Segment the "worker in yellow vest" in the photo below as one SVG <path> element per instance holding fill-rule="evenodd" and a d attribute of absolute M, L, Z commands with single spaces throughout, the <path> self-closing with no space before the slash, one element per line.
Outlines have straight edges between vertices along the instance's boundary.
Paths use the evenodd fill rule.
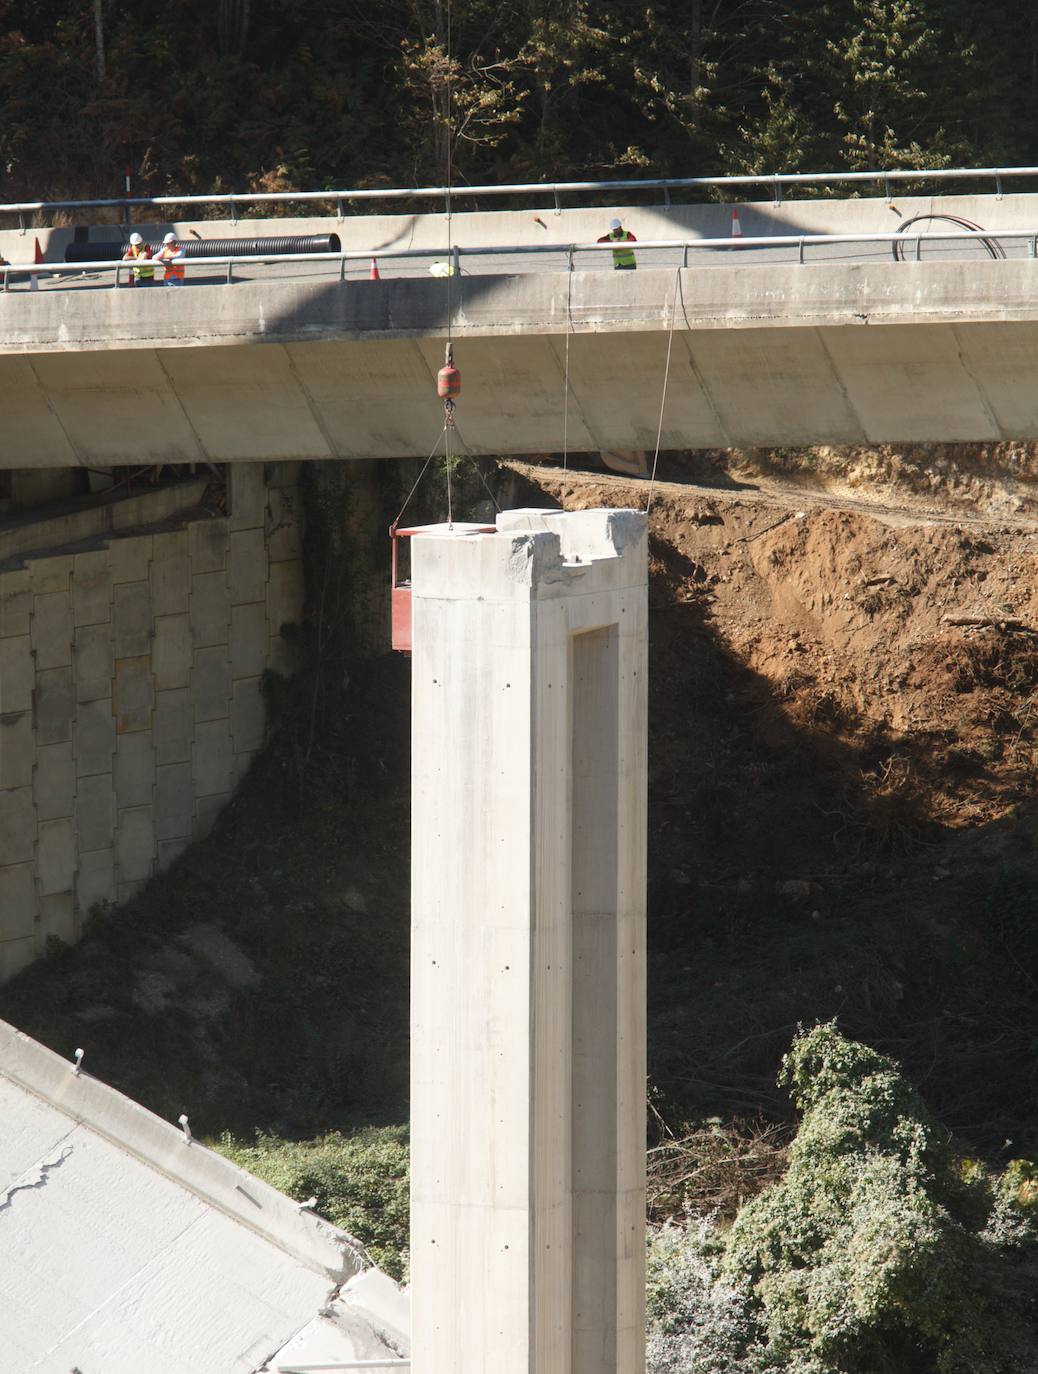
<path fill-rule="evenodd" d="M 611 222 L 609 234 L 599 237 L 598 242 L 621 242 L 625 244 L 637 241 L 633 233 L 624 229 L 620 220 L 614 218 Z M 634 251 L 629 247 L 613 249 L 614 270 L 635 270 L 637 265 Z"/>
<path fill-rule="evenodd" d="M 162 248 L 157 256 L 164 266 L 164 280 L 166 286 L 178 286 L 184 284 L 184 268 L 183 264 L 184 252 L 173 233 L 169 232 L 164 236 Z"/>
<path fill-rule="evenodd" d="M 153 284 L 155 272 L 154 266 L 150 265 L 153 257 L 150 244 L 145 243 L 138 232 L 133 232 L 130 237 L 129 247 L 123 256 L 123 261 L 130 261 L 134 263 L 130 284 L 136 286 Z"/>

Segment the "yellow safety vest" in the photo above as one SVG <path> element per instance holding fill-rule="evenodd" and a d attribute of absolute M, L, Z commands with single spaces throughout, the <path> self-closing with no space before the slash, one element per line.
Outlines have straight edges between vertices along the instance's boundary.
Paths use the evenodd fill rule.
<path fill-rule="evenodd" d="M 138 280 L 154 278 L 155 268 L 151 264 L 152 260 L 145 258 L 145 245 L 130 245 L 129 253 L 133 259 L 143 259 L 139 265 L 135 262 L 132 269 L 134 277 Z"/>
<path fill-rule="evenodd" d="M 608 237 L 613 241 L 623 241 L 626 246 L 622 249 L 613 249 L 614 267 L 636 267 L 636 260 L 633 248 L 627 246 L 628 242 L 626 236 L 628 231 L 622 229 L 618 231 L 611 231 Z"/>

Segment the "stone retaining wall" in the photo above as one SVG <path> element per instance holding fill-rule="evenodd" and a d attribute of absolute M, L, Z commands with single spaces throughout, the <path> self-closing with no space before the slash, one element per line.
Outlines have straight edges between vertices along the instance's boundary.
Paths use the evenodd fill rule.
<path fill-rule="evenodd" d="M 105 536 L 57 553 L 19 555 L 20 564 L 0 573 L 0 982 L 43 953 L 49 936 L 73 942 L 95 903 L 128 899 L 190 843 L 206 834 L 263 741 L 265 724 L 259 678 L 267 667 L 288 670 L 291 656 L 279 628 L 302 617 L 301 504 L 294 464 L 240 464 L 229 468 L 229 515 L 213 517 L 199 508 L 151 527 Z"/>

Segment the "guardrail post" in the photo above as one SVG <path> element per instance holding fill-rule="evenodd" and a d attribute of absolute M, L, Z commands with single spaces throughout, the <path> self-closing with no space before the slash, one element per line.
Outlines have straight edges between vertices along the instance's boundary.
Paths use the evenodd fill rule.
<path fill-rule="evenodd" d="M 115 269 L 113 283 L 113 289 L 119 288 L 120 283 L 120 279 L 121 267 L 117 265 Z"/>
<path fill-rule="evenodd" d="M 663 189 L 664 191 L 664 203 L 667 210 L 671 210 L 671 199 L 669 187 L 665 185 Z"/>
<path fill-rule="evenodd" d="M 883 178 L 883 186 L 885 199 L 888 205 L 892 203 L 892 193 L 889 178 L 885 176 Z"/>
<path fill-rule="evenodd" d="M 996 199 L 999 201 L 1003 199 L 1003 185 L 1001 177 L 997 172 L 995 176 L 996 194 Z"/>
<path fill-rule="evenodd" d="M 25 221 L 24 212 L 19 211 L 19 227 L 21 234 L 25 234 L 27 227 Z"/>
<path fill-rule="evenodd" d="M 798 259 L 799 265 L 804 265 L 805 258 L 804 255 L 804 250 L 805 246 L 803 237 L 798 240 Z"/>
<path fill-rule="evenodd" d="M 337 220 L 341 223 L 345 217 L 345 210 L 343 198 L 337 198 L 336 204 L 337 210 Z"/>
<path fill-rule="evenodd" d="M 238 222 L 237 203 L 233 196 L 229 202 L 231 215 L 230 220 L 231 224 L 236 226 Z"/>
<path fill-rule="evenodd" d="M 571 244 L 567 249 L 567 263 L 569 272 L 574 272 L 574 249 Z"/>
<path fill-rule="evenodd" d="M 782 183 L 779 175 L 775 173 L 773 187 L 773 198 L 776 205 L 782 205 Z"/>
<path fill-rule="evenodd" d="M 453 258 L 452 267 L 453 275 L 460 277 L 461 272 L 460 263 L 460 248 L 456 243 L 453 247 Z"/>
<path fill-rule="evenodd" d="M 682 268 L 687 268 L 688 264 L 688 243 L 687 241 L 683 243 L 682 250 Z"/>
<path fill-rule="evenodd" d="M 561 215 L 561 205 L 559 195 L 557 188 L 553 186 L 553 193 L 555 209 L 555 215 Z"/>
<path fill-rule="evenodd" d="M 231 284 L 233 281 L 233 262 L 227 262 L 226 279 L 227 284 Z"/>
<path fill-rule="evenodd" d="M 916 249 L 916 261 L 921 261 L 921 235 L 917 234 L 915 243 Z"/>
<path fill-rule="evenodd" d="M 347 260 L 343 254 L 340 260 L 340 282 L 345 284 L 346 278 L 346 268 Z"/>
<path fill-rule="evenodd" d="M 1030 257 L 1033 259 L 1038 258 L 1038 232 L 1032 236 L 1030 243 Z"/>
<path fill-rule="evenodd" d="M 9 272 L 5 267 L 3 270 L 3 292 L 6 293 L 9 291 Z"/>

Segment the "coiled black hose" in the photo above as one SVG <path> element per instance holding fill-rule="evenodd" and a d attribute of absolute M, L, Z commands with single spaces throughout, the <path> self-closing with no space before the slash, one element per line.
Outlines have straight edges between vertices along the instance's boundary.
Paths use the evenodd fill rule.
<path fill-rule="evenodd" d="M 322 235 L 299 235 L 228 239 L 178 239 L 178 246 L 185 259 L 202 259 L 232 256 L 265 256 L 303 254 L 337 253 L 341 251 L 341 244 L 338 234 Z M 66 263 L 118 261 L 124 257 L 129 245 L 110 242 L 91 243 L 76 241 L 66 247 L 64 258 Z M 150 245 L 156 256 L 162 247 L 161 241 Z"/>
<path fill-rule="evenodd" d="M 961 217 L 944 214 L 920 214 L 904 221 L 898 228 L 898 233 L 902 234 L 913 225 L 926 221 L 941 221 L 951 223 L 968 230 L 982 232 L 982 227 Z M 980 241 L 992 259 L 1004 259 L 1007 255 L 998 240 L 984 237 Z M 892 245 L 894 261 L 905 261 L 904 243 L 895 241 Z"/>

